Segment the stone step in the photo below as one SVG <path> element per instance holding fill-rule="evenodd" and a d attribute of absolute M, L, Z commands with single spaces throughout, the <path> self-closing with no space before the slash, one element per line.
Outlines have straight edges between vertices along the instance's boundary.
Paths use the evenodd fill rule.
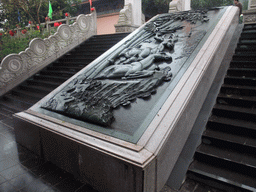
<path fill-rule="evenodd" d="M 255 78 L 241 77 L 226 76 L 224 80 L 225 85 L 226 84 L 233 85 L 241 85 L 252 86 L 256 86 L 256 80 Z"/>
<path fill-rule="evenodd" d="M 179 191 L 180 192 L 192 192 L 190 191 L 197 192 L 203 192 L 205 191 L 210 192 L 214 191 L 215 192 L 224 192 L 222 191 L 231 192 L 252 192 L 249 190 L 243 189 L 238 186 L 238 187 L 235 186 L 231 184 L 225 182 L 221 180 L 216 180 L 215 178 L 211 178 L 206 175 L 199 174 L 195 172 L 191 171 L 188 171 L 186 180 L 185 185 L 183 185 Z"/>
<path fill-rule="evenodd" d="M 226 84 L 222 85 L 220 92 L 223 94 L 226 94 L 226 96 L 235 96 L 240 97 L 241 100 L 243 100 L 243 96 L 248 97 L 252 98 L 251 99 L 251 100 L 256 99 L 256 90 L 254 86 L 249 86 L 235 85 Z"/>
<path fill-rule="evenodd" d="M 220 93 L 219 92 L 216 103 L 224 105 L 230 105 L 239 107 L 252 108 L 252 107 L 255 108 L 256 104 L 256 97 L 254 96 L 247 96 L 234 94 Z"/>
<path fill-rule="evenodd" d="M 232 61 L 230 64 L 230 68 L 249 68 L 256 69 L 256 61 Z"/>
<path fill-rule="evenodd" d="M 247 139 L 247 137 L 253 138 L 254 141 L 255 139 L 256 127 L 256 123 L 254 122 L 247 122 L 242 120 L 236 119 L 232 119 L 218 116 L 212 115 L 209 119 L 207 125 L 207 127 L 206 132 L 209 128 L 209 130 L 214 130 L 229 134 L 238 135 L 241 137 L 245 137 L 245 139 L 241 144 Z"/>
<path fill-rule="evenodd" d="M 254 108 L 250 108 L 231 106 L 227 105 L 215 104 L 215 105 L 212 111 L 212 115 L 219 116 L 219 117 L 223 117 L 231 119 L 236 119 L 251 122 L 256 122 L 256 110 L 252 109 Z"/>
<path fill-rule="evenodd" d="M 244 77 L 256 77 L 256 69 L 248 68 L 230 68 L 229 70 L 228 68 L 227 75 L 229 76 Z"/>

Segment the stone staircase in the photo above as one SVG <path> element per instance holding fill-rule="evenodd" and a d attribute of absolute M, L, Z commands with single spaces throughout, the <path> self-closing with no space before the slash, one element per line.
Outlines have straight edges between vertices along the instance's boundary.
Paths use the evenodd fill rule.
<path fill-rule="evenodd" d="M 28 109 L 30 107 L 49 93 L 79 71 L 106 51 L 126 36 L 129 34 L 127 33 L 118 33 L 116 34 L 106 35 L 102 35 L 94 36 L 89 39 L 71 51 L 48 66 L 32 77 L 28 79 L 24 82 L 0 98 L 0 116 L 5 116 L 11 118 L 12 114 Z"/>
<path fill-rule="evenodd" d="M 194 159 L 187 172 L 186 181 L 179 191 L 200 191 L 204 190 L 215 191 L 256 191 L 256 102 L 256 24 L 245 24 L 234 55 L 217 98 L 216 103 L 213 108 L 204 132 L 202 136 L 202 143 L 198 146 L 194 155 Z"/>

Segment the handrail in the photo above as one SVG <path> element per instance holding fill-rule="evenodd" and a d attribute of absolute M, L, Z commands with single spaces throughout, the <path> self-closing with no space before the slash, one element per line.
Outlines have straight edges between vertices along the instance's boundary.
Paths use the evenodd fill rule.
<path fill-rule="evenodd" d="M 36 38 L 31 41 L 28 48 L 18 54 L 11 54 L 5 57 L 2 61 L 0 65 L 0 96 L 6 93 L 19 84 L 39 71 L 83 42 L 91 36 L 96 35 L 97 31 L 97 27 L 96 23 L 97 19 L 96 10 L 90 14 L 86 15 L 81 14 L 77 17 L 76 22 L 71 25 L 63 24 L 59 26 L 56 33 L 44 39 Z"/>
<path fill-rule="evenodd" d="M 66 17 L 65 19 L 61 19 L 53 21 L 46 21 L 45 23 L 41 23 L 41 25 L 46 25 L 46 28 L 48 32 L 50 32 L 50 28 L 51 24 L 53 24 L 57 22 L 66 22 L 67 25 L 71 24 L 70 23 L 70 21 L 75 20 L 78 18 L 76 17 Z"/>
<path fill-rule="evenodd" d="M 45 30 L 50 34 L 51 29 L 51 25 L 55 24 L 53 23 L 65 22 L 62 24 L 66 24 L 69 25 L 71 21 L 72 21 L 76 20 L 78 16 L 76 17 L 71 17 L 70 16 L 66 17 L 67 18 L 51 21 L 47 21 L 44 23 L 40 23 L 40 26 L 44 26 L 45 27 L 46 25 L 46 29 Z M 14 34 L 14 39 L 15 37 L 19 38 L 22 37 L 21 33 L 22 29 L 21 27 L 14 28 L 14 30 L 18 31 L 16 32 L 18 33 Z M 24 27 L 26 28 L 30 28 L 30 30 L 33 30 L 33 26 L 34 27 L 38 26 L 38 24 L 34 25 L 35 24 L 29 24 L 31 25 Z M 24 35 L 23 37 L 25 37 Z"/>
<path fill-rule="evenodd" d="M 65 17 L 67 18 L 51 21 L 47 21 L 44 23 L 40 23 L 40 26 L 44 26 L 45 27 L 46 25 L 46 29 L 45 29 L 50 35 L 51 25 L 53 25 L 54 23 L 65 22 L 62 24 L 66 24 L 69 25 L 70 23 L 70 21 L 76 20 L 78 16 L 76 17 Z M 21 34 L 22 28 L 20 27 L 15 28 L 13 29 L 17 31 L 17 33 L 12 37 L 16 38 L 15 37 L 19 38 L 23 36 Z M 30 30 L 33 30 L 34 27 L 38 26 L 38 24 L 29 24 L 31 25 L 24 27 L 26 28 L 30 28 Z M 23 37 L 25 37 L 24 35 Z"/>

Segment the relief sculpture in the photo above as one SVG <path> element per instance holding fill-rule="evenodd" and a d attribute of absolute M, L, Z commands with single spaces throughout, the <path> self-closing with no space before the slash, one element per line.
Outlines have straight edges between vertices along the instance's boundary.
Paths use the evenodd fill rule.
<path fill-rule="evenodd" d="M 203 22 L 207 22 L 206 12 L 183 12 L 179 14 L 165 14 L 158 17 L 154 20 L 146 24 L 141 33 L 140 37 L 136 39 L 136 43 L 131 44 L 122 50 L 114 57 L 108 59 L 108 64 L 101 70 L 95 74 L 93 78 L 88 78 L 87 74 L 81 74 L 73 80 L 59 92 L 47 101 L 42 104 L 42 108 L 62 114 L 72 118 L 92 123 L 101 125 L 106 127 L 110 125 L 115 119 L 113 112 L 117 107 L 131 105 L 138 98 L 149 98 L 152 94 L 156 93 L 158 87 L 164 83 L 172 80 L 172 72 L 171 68 L 173 59 L 172 55 L 175 51 L 175 44 L 180 41 L 178 32 L 184 28 L 181 21 L 185 20 L 191 23 L 199 21 Z"/>

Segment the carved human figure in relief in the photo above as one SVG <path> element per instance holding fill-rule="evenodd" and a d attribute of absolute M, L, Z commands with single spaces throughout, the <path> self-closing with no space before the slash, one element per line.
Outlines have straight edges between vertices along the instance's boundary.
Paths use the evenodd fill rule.
<path fill-rule="evenodd" d="M 164 52 L 164 49 L 168 49 L 168 51 L 173 51 L 174 43 L 177 39 L 173 33 L 168 38 L 157 36 L 155 36 L 155 40 L 158 46 L 152 47 L 148 46 L 148 43 L 146 42 L 134 48 L 128 48 L 121 52 L 115 62 L 111 65 L 106 68 L 98 75 L 97 75 L 96 79 L 114 79 L 119 78 L 123 79 L 144 77 L 153 75 L 155 70 L 159 69 L 158 65 L 154 65 L 155 61 L 172 61 L 172 58 L 170 52 Z"/>
<path fill-rule="evenodd" d="M 170 60 L 172 59 L 170 55 L 171 54 L 163 53 L 162 54 L 158 53 L 156 54 L 151 54 L 142 60 L 133 62 L 130 64 L 116 65 L 112 65 L 108 67 L 97 77 L 96 76 L 97 79 L 106 78 L 110 79 L 113 78 L 123 78 L 121 79 L 130 78 L 136 78 L 140 77 L 149 76 L 153 74 L 153 71 L 151 70 L 144 70 L 148 68 L 153 64 L 155 60 Z"/>

